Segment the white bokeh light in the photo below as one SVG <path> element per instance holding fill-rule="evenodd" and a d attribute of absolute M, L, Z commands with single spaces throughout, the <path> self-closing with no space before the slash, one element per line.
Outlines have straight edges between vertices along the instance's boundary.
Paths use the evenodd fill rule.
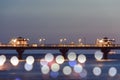
<path fill-rule="evenodd" d="M 64 76 L 65 75 L 69 75 L 73 72 L 72 71 L 71 67 L 67 66 L 66 65 L 63 69 Z"/>
<path fill-rule="evenodd" d="M 6 61 L 6 56 L 5 55 L 1 55 L 0 58 L 0 66 L 3 66 Z"/>
<path fill-rule="evenodd" d="M 110 77 L 114 77 L 117 73 L 117 69 L 115 67 L 111 67 L 108 72 L 108 73 Z"/>
<path fill-rule="evenodd" d="M 10 62 L 11 62 L 13 66 L 17 66 L 19 62 L 18 58 L 16 56 L 12 56 L 14 57 L 11 57 Z"/>
<path fill-rule="evenodd" d="M 63 56 L 62 55 L 58 55 L 55 60 L 57 60 L 55 61 L 59 64 L 65 63 L 63 62 L 65 61 Z"/>
<path fill-rule="evenodd" d="M 83 63 L 87 62 L 86 61 L 86 56 L 82 54 L 81 53 L 78 57 L 78 62 Z"/>
<path fill-rule="evenodd" d="M 33 69 L 33 65 L 31 64 L 29 64 L 25 63 L 24 67 L 26 71 L 31 71 Z"/>
<path fill-rule="evenodd" d="M 49 53 L 48 52 L 45 56 L 45 60 L 48 62 L 52 62 L 54 59 L 54 58 L 53 54 Z"/>
<path fill-rule="evenodd" d="M 96 61 L 97 60 L 101 60 L 103 57 L 103 53 L 100 51 L 96 51 L 94 56 L 95 56 Z"/>
<path fill-rule="evenodd" d="M 34 62 L 35 61 L 33 56 L 28 56 L 26 59 L 27 64 L 28 64 L 32 65 Z"/>
<path fill-rule="evenodd" d="M 74 66 L 74 71 L 77 73 L 81 73 L 83 69 L 83 67 L 79 64 L 78 64 Z"/>
<path fill-rule="evenodd" d="M 45 65 L 41 67 L 41 70 L 42 74 L 47 74 L 51 71 L 50 70 L 49 66 Z"/>
<path fill-rule="evenodd" d="M 76 60 L 76 53 L 75 52 L 71 52 L 67 54 L 69 55 L 67 56 L 69 61 L 73 61 Z"/>
<path fill-rule="evenodd" d="M 83 69 L 81 73 L 80 72 L 80 77 L 83 78 L 85 78 L 87 76 L 87 72 L 86 69 Z"/>
<path fill-rule="evenodd" d="M 93 74 L 96 76 L 100 76 L 102 71 L 101 72 L 101 68 L 99 67 L 94 67 L 93 70 Z"/>
<path fill-rule="evenodd" d="M 57 72 L 61 69 L 60 68 L 59 64 L 55 63 L 51 65 L 51 69 L 53 72 Z"/>
<path fill-rule="evenodd" d="M 40 62 L 40 63 L 42 66 L 47 65 L 48 65 L 48 62 L 44 60 L 46 59 L 41 59 Z"/>

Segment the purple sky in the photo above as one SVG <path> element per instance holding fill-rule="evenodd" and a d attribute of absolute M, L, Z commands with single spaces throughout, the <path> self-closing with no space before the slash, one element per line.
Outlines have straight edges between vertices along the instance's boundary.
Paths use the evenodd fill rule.
<path fill-rule="evenodd" d="M 0 0 L 0 41 L 5 43 L 9 41 L 11 38 L 21 36 L 28 38 L 30 38 L 31 42 L 33 42 L 37 43 L 39 38 L 42 37 L 47 39 L 46 42 L 49 43 L 55 43 L 59 42 L 59 39 L 65 37 L 69 39 L 69 41 L 77 41 L 78 38 L 86 39 L 87 44 L 88 43 L 94 43 L 95 39 L 97 38 L 101 38 L 105 36 L 109 36 L 108 37 L 117 39 L 116 41 L 120 43 L 120 0 Z"/>

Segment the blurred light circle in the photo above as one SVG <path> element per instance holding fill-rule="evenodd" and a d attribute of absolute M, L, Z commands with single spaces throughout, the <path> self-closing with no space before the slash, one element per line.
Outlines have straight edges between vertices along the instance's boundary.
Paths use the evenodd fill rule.
<path fill-rule="evenodd" d="M 50 75 L 51 77 L 56 78 L 58 77 L 59 73 L 57 72 L 52 72 L 51 70 Z"/>
<path fill-rule="evenodd" d="M 65 75 L 69 75 L 73 72 L 72 71 L 71 67 L 67 66 L 66 65 L 63 69 L 63 74 Z"/>
<path fill-rule="evenodd" d="M 76 60 L 76 53 L 75 52 L 71 52 L 67 54 L 69 55 L 67 56 L 69 61 L 73 61 Z"/>
<path fill-rule="evenodd" d="M 112 67 L 110 68 L 108 73 L 110 77 L 114 77 L 117 73 L 117 69 L 114 67 Z"/>
<path fill-rule="evenodd" d="M 55 60 L 57 60 L 55 61 L 59 64 L 65 63 L 63 62 L 65 61 L 63 56 L 62 55 L 58 55 Z"/>
<path fill-rule="evenodd" d="M 84 68 L 80 74 L 80 77 L 83 78 L 85 78 L 87 76 L 87 72 Z"/>
<path fill-rule="evenodd" d="M 10 62 L 13 64 L 11 65 L 17 66 L 19 62 L 18 58 L 16 56 L 12 56 L 14 57 L 11 57 Z"/>
<path fill-rule="evenodd" d="M 45 60 L 48 62 L 52 62 L 54 59 L 54 58 L 53 54 L 49 53 L 48 52 L 45 56 Z"/>
<path fill-rule="evenodd" d="M 24 67 L 26 71 L 31 71 L 33 69 L 33 65 L 31 64 L 25 63 Z"/>
<path fill-rule="evenodd" d="M 44 60 L 46 59 L 41 59 L 40 62 L 40 63 L 42 66 L 47 65 L 48 65 L 48 62 Z"/>
<path fill-rule="evenodd" d="M 78 62 L 83 63 L 87 62 L 86 61 L 86 56 L 82 54 L 81 53 L 78 57 Z"/>
<path fill-rule="evenodd" d="M 103 53 L 100 51 L 96 51 L 94 56 L 95 56 L 96 61 L 97 60 L 101 60 L 103 57 Z"/>
<path fill-rule="evenodd" d="M 78 64 L 74 66 L 74 71 L 77 73 L 81 73 L 83 69 L 83 67 L 79 64 Z"/>
<path fill-rule="evenodd" d="M 56 72 L 60 70 L 60 68 L 59 64 L 55 63 L 51 65 L 51 70 L 54 72 Z"/>
<path fill-rule="evenodd" d="M 21 78 L 17 78 L 14 80 L 21 80 Z"/>
<path fill-rule="evenodd" d="M 33 56 L 28 56 L 26 59 L 27 64 L 28 64 L 32 65 L 34 62 L 35 61 Z"/>
<path fill-rule="evenodd" d="M 1 55 L 0 58 L 0 66 L 3 66 L 6 60 L 6 56 L 5 55 Z"/>
<path fill-rule="evenodd" d="M 102 71 L 101 72 L 101 68 L 99 67 L 94 67 L 93 72 L 94 75 L 96 76 L 100 76 Z"/>
<path fill-rule="evenodd" d="M 50 70 L 49 66 L 45 65 L 41 67 L 41 70 L 42 74 L 47 74 L 51 71 Z"/>
<path fill-rule="evenodd" d="M 68 64 L 72 67 L 74 67 L 77 63 L 76 59 L 75 61 L 69 61 Z"/>

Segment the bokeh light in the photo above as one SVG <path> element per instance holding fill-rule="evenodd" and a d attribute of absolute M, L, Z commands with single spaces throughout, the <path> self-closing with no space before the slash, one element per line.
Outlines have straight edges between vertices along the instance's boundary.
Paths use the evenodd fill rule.
<path fill-rule="evenodd" d="M 51 70 L 54 72 L 58 72 L 60 69 L 60 68 L 59 64 L 55 63 L 54 62 L 51 66 Z"/>
<path fill-rule="evenodd" d="M 15 78 L 15 80 L 23 80 L 20 78 Z"/>
<path fill-rule="evenodd" d="M 40 63 L 42 66 L 47 65 L 48 65 L 48 62 L 44 60 L 46 59 L 41 59 L 40 62 Z"/>
<path fill-rule="evenodd" d="M 93 70 L 93 74 L 96 76 L 100 76 L 102 71 L 101 72 L 101 68 L 99 67 L 94 67 Z"/>
<path fill-rule="evenodd" d="M 67 56 L 69 61 L 73 61 L 76 60 L 76 53 L 75 52 L 71 52 L 67 54 L 69 55 Z"/>
<path fill-rule="evenodd" d="M 45 56 L 45 60 L 48 62 L 52 62 L 54 59 L 54 58 L 53 54 L 49 53 L 48 52 Z"/>
<path fill-rule="evenodd" d="M 19 62 L 18 58 L 16 56 L 12 56 L 14 57 L 11 57 L 10 62 L 11 62 L 13 66 L 17 66 Z"/>
<path fill-rule="evenodd" d="M 58 55 L 55 60 L 57 60 L 55 61 L 59 64 L 65 63 L 63 62 L 65 61 L 63 56 L 62 55 Z"/>
<path fill-rule="evenodd" d="M 77 63 L 76 59 L 75 61 L 70 61 L 68 62 L 69 66 L 74 67 Z"/>
<path fill-rule="evenodd" d="M 78 57 L 78 62 L 83 63 L 87 62 L 86 61 L 86 56 L 82 54 L 81 53 Z"/>
<path fill-rule="evenodd" d="M 65 75 L 69 75 L 73 72 L 72 71 L 71 67 L 67 66 L 66 65 L 63 69 L 63 74 Z"/>
<path fill-rule="evenodd" d="M 96 51 L 94 56 L 95 56 L 96 61 L 97 60 L 101 60 L 103 57 L 103 53 L 100 51 Z"/>
<path fill-rule="evenodd" d="M 52 72 L 51 70 L 50 75 L 52 78 L 57 78 L 59 74 L 58 72 Z"/>
<path fill-rule="evenodd" d="M 110 77 L 114 77 L 117 73 L 117 69 L 115 67 L 111 67 L 108 72 L 108 73 Z"/>
<path fill-rule="evenodd" d="M 1 55 L 0 58 L 0 66 L 3 66 L 6 61 L 6 56 L 5 55 Z"/>
<path fill-rule="evenodd" d="M 80 77 L 83 78 L 85 78 L 87 76 L 87 72 L 86 69 L 83 69 L 81 73 L 80 72 Z"/>
<path fill-rule="evenodd" d="M 51 71 L 50 70 L 49 66 L 45 65 L 41 67 L 41 70 L 42 74 L 47 74 Z"/>
<path fill-rule="evenodd" d="M 83 69 L 83 67 L 79 64 L 78 64 L 74 66 L 74 71 L 77 73 L 81 73 Z"/>
<path fill-rule="evenodd" d="M 26 59 L 27 64 L 28 64 L 32 65 L 34 62 L 35 61 L 33 56 L 28 56 Z"/>
<path fill-rule="evenodd" d="M 25 63 L 24 67 L 26 71 L 31 71 L 33 69 L 33 65 L 31 64 Z"/>

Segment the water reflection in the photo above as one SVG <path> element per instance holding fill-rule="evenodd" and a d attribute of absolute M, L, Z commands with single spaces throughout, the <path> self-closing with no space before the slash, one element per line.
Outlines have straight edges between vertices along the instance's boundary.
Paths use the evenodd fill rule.
<path fill-rule="evenodd" d="M 32 63 L 33 64 L 28 64 L 26 60 L 26 59 L 20 61 L 19 64 L 17 64 L 17 66 L 13 66 L 14 62 L 16 64 L 15 60 L 17 60 L 17 58 L 12 56 L 10 60 L 6 60 L 4 64 L 1 66 L 0 67 L 0 80 L 8 80 L 10 78 L 12 80 L 37 80 L 46 79 L 50 80 L 63 79 L 67 80 L 69 79 L 73 79 L 82 80 L 80 79 L 89 80 L 87 79 L 94 80 L 102 79 L 104 78 L 106 80 L 110 78 L 114 80 L 119 78 L 119 74 L 120 68 L 119 70 L 120 65 L 117 64 L 119 64 L 119 60 L 109 59 L 111 60 L 102 60 L 98 61 L 94 60 L 89 60 L 87 59 L 84 64 L 82 64 L 78 61 L 77 60 L 71 61 L 64 61 L 63 63 L 59 64 L 55 61 L 57 60 L 52 60 L 52 62 L 48 62 L 43 58 L 42 58 L 38 60 L 33 60 Z M 28 61 L 33 59 L 35 58 L 29 58 Z M 2 76 L 7 76 L 6 78 Z M 60 60 L 61 61 L 62 57 Z M 11 60 L 11 64 L 10 62 Z"/>

